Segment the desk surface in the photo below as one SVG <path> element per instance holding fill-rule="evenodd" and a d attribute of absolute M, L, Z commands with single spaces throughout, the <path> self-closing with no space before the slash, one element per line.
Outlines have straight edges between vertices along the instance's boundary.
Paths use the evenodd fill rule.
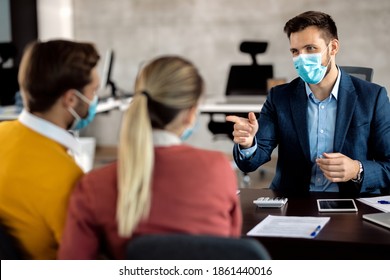
<path fill-rule="evenodd" d="M 260 112 L 265 101 L 265 97 L 241 96 L 232 96 L 228 97 L 224 97 L 220 98 L 213 97 L 209 97 L 201 104 L 199 109 L 201 113 L 213 114 L 216 113 L 229 114 L 246 113 L 253 112 L 258 113 Z"/>
<path fill-rule="evenodd" d="M 262 107 L 262 103 L 245 103 L 237 101 L 237 103 L 227 102 L 223 102 L 223 100 L 215 99 L 207 99 L 206 101 L 200 104 L 199 109 L 201 113 L 213 114 L 216 113 L 223 113 L 227 114 L 232 113 L 247 113 L 252 112 L 259 113 Z M 109 111 L 113 109 L 117 109 L 124 110 L 128 107 L 132 99 L 133 98 L 127 98 L 125 99 L 118 99 L 120 100 L 110 99 L 106 100 L 103 102 L 99 102 L 97 110 L 98 113 L 101 112 Z"/>
<path fill-rule="evenodd" d="M 0 121 L 13 120 L 17 118 L 19 114 L 19 109 L 15 106 L 0 106 Z"/>
<path fill-rule="evenodd" d="M 280 209 L 272 209 L 258 208 L 253 204 L 253 200 L 259 197 L 264 196 L 273 197 L 277 196 L 272 190 L 266 189 L 241 189 L 240 197 L 243 214 L 243 227 L 242 232 L 243 236 L 268 215 L 305 216 L 322 216 L 331 217 L 329 222 L 314 239 L 271 237 L 254 237 L 262 242 L 269 251 L 273 259 L 390 259 L 390 230 L 362 219 L 362 215 L 368 213 L 375 213 L 380 211 L 355 200 L 358 209 L 358 213 L 319 213 L 317 208 L 316 199 L 321 198 L 338 198 L 338 193 L 315 193 L 305 198 L 290 198 L 286 206 Z"/>
<path fill-rule="evenodd" d="M 261 112 L 262 104 L 244 104 L 212 103 L 206 103 L 201 105 L 199 109 L 201 113 L 214 114 L 220 113 L 225 114 L 246 113 L 252 112 L 257 113 Z"/>
<path fill-rule="evenodd" d="M 231 103 L 224 103 L 223 101 L 216 99 L 210 99 L 200 105 L 199 109 L 201 113 L 214 114 L 228 114 L 247 113 L 252 112 L 259 113 L 262 107 L 262 103 L 250 103 L 246 104 L 238 101 L 237 104 Z M 127 97 L 123 99 L 117 99 L 111 98 L 103 101 L 99 101 L 97 108 L 97 113 L 101 113 L 106 112 L 117 109 L 122 110 L 126 110 L 131 102 L 132 98 Z M 12 120 L 17 118 L 18 114 L 14 112 L 11 112 L 15 106 L 8 106 L 10 108 L 2 109 L 6 107 L 0 107 L 0 120 Z"/>

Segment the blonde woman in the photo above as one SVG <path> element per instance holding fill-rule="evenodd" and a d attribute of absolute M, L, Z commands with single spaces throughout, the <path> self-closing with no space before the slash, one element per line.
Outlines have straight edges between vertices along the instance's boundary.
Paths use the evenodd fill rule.
<path fill-rule="evenodd" d="M 180 233 L 239 237 L 241 230 L 242 219 L 240 206 L 236 193 L 237 179 L 228 159 L 220 152 L 203 150 L 184 144 L 182 138 L 189 135 L 198 115 L 198 107 L 203 89 L 203 80 L 195 67 L 188 61 L 179 57 L 170 56 L 157 58 L 144 67 L 139 74 L 136 81 L 134 98 L 123 118 L 121 129 L 118 162 L 91 172 L 80 181 L 72 196 L 65 230 L 60 250 L 59 259 L 97 259 L 101 253 L 108 258 L 119 259 L 124 258 L 126 244 L 132 237 L 148 234 Z"/>

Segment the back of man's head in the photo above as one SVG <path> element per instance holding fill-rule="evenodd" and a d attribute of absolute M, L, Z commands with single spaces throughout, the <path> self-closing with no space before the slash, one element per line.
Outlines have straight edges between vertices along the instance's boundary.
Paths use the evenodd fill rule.
<path fill-rule="evenodd" d="M 24 98 L 25 106 L 30 113 L 39 112 L 44 112 L 50 109 L 57 100 L 61 96 L 69 89 L 75 89 L 81 91 L 87 84 L 91 82 L 91 75 L 92 69 L 96 66 L 99 59 L 99 55 L 94 45 L 90 43 L 85 43 L 62 40 L 52 40 L 45 42 L 34 42 L 27 46 L 22 59 L 20 66 L 18 78 L 20 87 Z"/>

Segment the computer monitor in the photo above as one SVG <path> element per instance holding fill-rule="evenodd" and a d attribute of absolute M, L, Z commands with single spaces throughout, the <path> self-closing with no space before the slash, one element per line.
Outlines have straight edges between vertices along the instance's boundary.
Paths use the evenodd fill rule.
<path fill-rule="evenodd" d="M 104 61 L 103 69 L 101 77 L 101 90 L 103 91 L 108 87 L 110 87 L 111 92 L 110 97 L 117 97 L 117 89 L 115 84 L 112 79 L 112 73 L 114 61 L 114 52 L 112 49 L 108 49 L 105 54 Z"/>

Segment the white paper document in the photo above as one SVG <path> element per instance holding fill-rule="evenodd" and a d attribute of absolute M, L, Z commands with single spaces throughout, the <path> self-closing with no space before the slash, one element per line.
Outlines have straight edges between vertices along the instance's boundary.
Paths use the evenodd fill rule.
<path fill-rule="evenodd" d="M 269 215 L 251 230 L 246 235 L 253 236 L 259 236 L 282 237 L 309 238 L 315 238 L 323 228 L 330 219 L 330 217 L 323 217 L 289 216 L 277 216 Z"/>
<path fill-rule="evenodd" d="M 389 213 L 390 211 L 390 196 L 376 196 L 378 197 L 362 198 L 356 199 L 359 201 L 368 205 L 384 212 Z"/>

